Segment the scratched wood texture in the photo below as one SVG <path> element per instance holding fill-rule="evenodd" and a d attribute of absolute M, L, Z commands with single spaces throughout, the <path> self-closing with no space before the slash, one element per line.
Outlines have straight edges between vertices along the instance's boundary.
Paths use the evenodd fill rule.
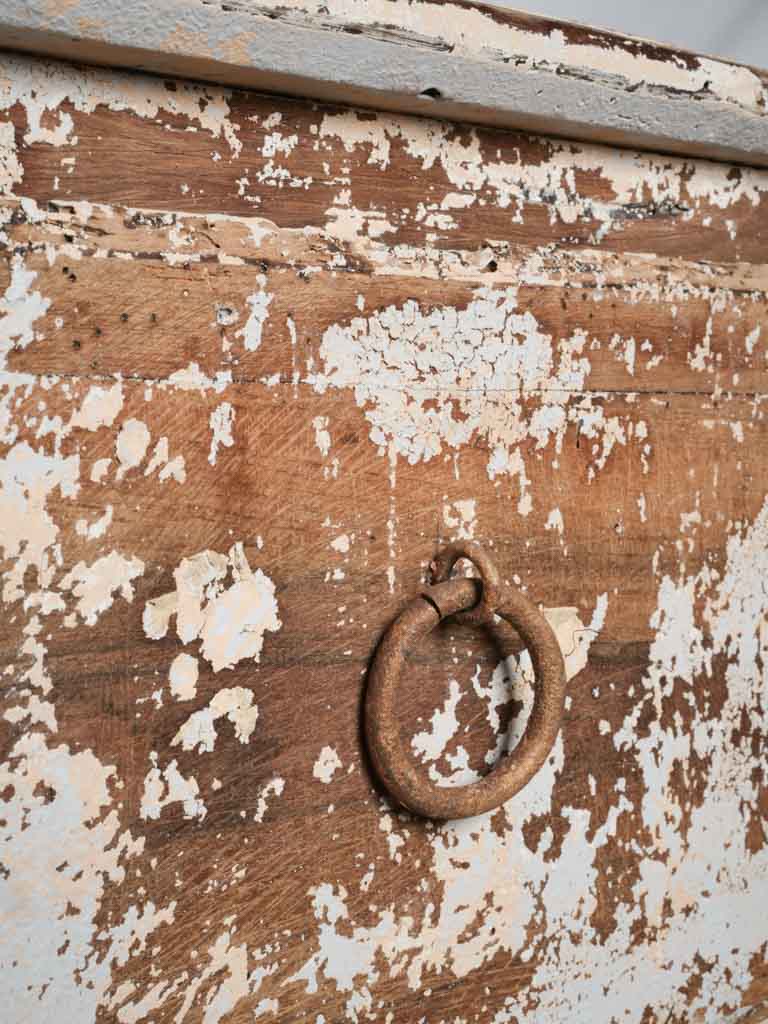
<path fill-rule="evenodd" d="M 768 421 L 768 172 L 389 116 L 6 56 L 0 74 L 0 350 L 2 357 L 0 547 L 3 558 L 0 904 L 3 912 L 0 1000 L 7 1021 L 289 1022 L 754 1021 L 768 1019 L 766 721 L 768 710 Z M 359 729 L 365 674 L 380 634 L 418 587 L 439 544 L 464 535 L 488 544 L 508 581 L 525 588 L 555 622 L 571 678 L 561 737 L 540 777 L 503 809 L 468 823 L 435 826 L 393 809 L 370 774 Z M 487 770 L 500 735 L 523 722 L 530 696 L 524 654 L 505 667 L 490 636 L 446 623 L 412 656 L 400 707 L 415 759 L 455 784 Z"/>

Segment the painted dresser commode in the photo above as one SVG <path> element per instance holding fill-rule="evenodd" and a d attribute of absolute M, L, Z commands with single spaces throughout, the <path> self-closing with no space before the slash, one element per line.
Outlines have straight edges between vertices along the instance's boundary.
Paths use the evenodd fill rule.
<path fill-rule="evenodd" d="M 0 1 L 0 1019 L 6 1024 L 340 1024 L 718 1024 L 768 1019 L 768 73 L 464 0 L 160 0 L 119 5 L 115 0 Z"/>

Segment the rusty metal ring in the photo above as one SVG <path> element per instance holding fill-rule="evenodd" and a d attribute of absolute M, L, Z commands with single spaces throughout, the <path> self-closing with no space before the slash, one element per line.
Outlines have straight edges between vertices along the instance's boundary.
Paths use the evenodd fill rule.
<path fill-rule="evenodd" d="M 431 564 L 433 584 L 437 584 L 447 581 L 456 562 L 464 557 L 473 563 L 479 572 L 483 587 L 480 599 L 473 607 L 465 609 L 455 614 L 455 619 L 460 622 L 474 624 L 486 624 L 493 619 L 493 610 L 499 605 L 502 586 L 502 581 L 495 565 L 483 548 L 476 541 L 460 540 L 447 545 L 440 551 Z"/>
<path fill-rule="evenodd" d="M 367 742 L 374 768 L 387 789 L 402 805 L 425 817 L 442 820 L 471 817 L 495 809 L 521 790 L 543 765 L 558 735 L 564 707 L 566 681 L 563 657 L 554 632 L 536 606 L 520 592 L 505 588 L 494 611 L 517 631 L 530 654 L 535 674 L 534 702 L 524 735 L 512 752 L 503 754 L 491 772 L 478 782 L 462 787 L 442 787 L 435 784 L 417 767 L 402 736 L 402 726 L 398 719 L 398 689 L 406 663 L 406 654 L 416 642 L 435 628 L 442 618 L 477 604 L 480 581 L 457 578 L 425 589 L 420 596 L 411 601 L 387 630 L 376 652 L 368 683 L 365 706 L 365 726 Z"/>

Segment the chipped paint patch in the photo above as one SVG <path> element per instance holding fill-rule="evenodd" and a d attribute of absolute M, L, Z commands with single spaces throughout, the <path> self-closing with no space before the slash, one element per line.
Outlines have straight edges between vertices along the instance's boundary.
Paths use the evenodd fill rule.
<path fill-rule="evenodd" d="M 18 740 L 0 771 L 0 806 L 4 820 L 3 867 L 3 912 L 5 925 L 0 940 L 0 964 L 3 970 L 5 998 L 12 1000 L 16 1019 L 39 1020 L 41 1013 L 63 1014 L 69 1020 L 92 1020 L 110 979 L 112 956 L 93 958 L 91 944 L 96 928 L 96 915 L 108 884 L 120 884 L 126 876 L 126 862 L 142 853 L 143 840 L 122 829 L 110 789 L 115 781 L 114 767 L 102 765 L 90 750 L 74 752 L 65 744 L 50 748 L 41 733 L 28 733 Z M 120 945 L 130 948 L 132 927 L 127 923 Z"/>
<path fill-rule="evenodd" d="M 318 416 L 313 419 L 313 426 L 315 433 L 315 442 L 316 446 L 324 458 L 329 454 L 331 447 L 331 437 L 328 428 L 330 419 L 326 416 Z"/>
<path fill-rule="evenodd" d="M 136 419 L 129 419 L 123 423 L 117 437 L 115 448 L 115 452 L 119 465 L 117 476 L 118 481 L 130 470 L 139 466 L 145 457 L 151 440 L 150 432 L 144 422 Z"/>
<path fill-rule="evenodd" d="M 209 389 L 220 394 L 232 381 L 232 374 L 231 370 L 218 371 L 214 377 L 210 377 L 203 372 L 197 362 L 192 361 L 185 367 L 173 372 L 161 386 L 184 391 L 198 391 L 204 395 Z"/>
<path fill-rule="evenodd" d="M 114 511 L 113 505 L 107 505 L 103 514 L 98 518 L 89 524 L 86 519 L 78 519 L 75 525 L 76 532 L 87 540 L 91 541 L 103 537 L 108 530 L 112 522 Z"/>
<path fill-rule="evenodd" d="M 124 397 L 122 381 L 117 382 L 108 388 L 92 384 L 79 409 L 73 413 L 69 423 L 69 429 L 82 429 L 93 432 L 103 427 L 112 426 L 123 407 Z"/>
<path fill-rule="evenodd" d="M 476 527 L 476 501 L 472 499 L 464 499 L 449 503 L 445 502 L 443 506 L 443 521 L 450 538 L 454 540 L 463 539 L 474 539 Z"/>
<path fill-rule="evenodd" d="M 329 388 L 350 389 L 369 422 L 369 437 L 378 447 L 414 464 L 437 457 L 447 448 L 457 450 L 481 438 L 489 447 L 488 474 L 491 479 L 500 474 L 518 475 L 521 481 L 521 498 L 518 510 L 524 516 L 530 509 L 527 479 L 519 448 L 523 441 L 533 441 L 537 450 L 552 445 L 560 451 L 567 426 L 577 423 L 582 434 L 594 440 L 591 478 L 604 467 L 615 444 L 626 445 L 632 426 L 605 414 L 601 406 L 583 393 L 591 365 L 585 354 L 587 335 L 580 330 L 557 343 L 540 329 L 531 311 L 518 312 L 516 289 L 479 289 L 465 308 L 439 307 L 425 313 L 416 301 L 387 307 L 367 317 L 354 317 L 348 325 L 334 325 L 325 331 L 320 349 L 324 370 L 311 378 L 316 391 L 323 393 Z"/>
<path fill-rule="evenodd" d="M 230 402 L 223 402 L 210 415 L 210 426 L 212 433 L 211 447 L 208 460 L 211 465 L 215 465 L 217 460 L 218 447 L 231 447 L 235 444 L 232 432 L 235 416 L 235 412 Z"/>
<path fill-rule="evenodd" d="M 186 465 L 184 456 L 180 454 L 170 459 L 168 437 L 162 436 L 158 441 L 144 471 L 144 476 L 148 477 L 157 472 L 159 481 L 163 482 L 168 479 L 173 479 L 180 483 L 184 483 L 186 479 Z"/>
<path fill-rule="evenodd" d="M 313 767 L 313 777 L 325 784 L 331 783 L 335 774 L 342 768 L 342 763 L 335 749 L 330 746 L 324 746 L 321 751 Z"/>
<path fill-rule="evenodd" d="M 199 787 L 194 777 L 184 778 L 179 771 L 175 759 L 162 771 L 157 765 L 157 754 L 153 751 L 150 755 L 152 766 L 144 781 L 144 789 L 141 801 L 140 814 L 143 819 L 158 820 L 165 807 L 178 803 L 182 805 L 184 817 L 189 819 L 194 818 L 201 820 L 205 818 L 207 811 L 205 804 L 199 794 Z"/>
<path fill-rule="evenodd" d="M 199 672 L 199 667 L 197 659 L 187 653 L 183 652 L 175 657 L 169 669 L 169 681 L 171 694 L 178 700 L 182 701 L 194 699 L 196 695 Z"/>
<path fill-rule="evenodd" d="M 269 306 L 274 296 L 266 290 L 267 278 L 263 275 L 259 275 L 258 280 L 261 288 L 247 297 L 247 302 L 250 308 L 250 313 L 243 329 L 236 332 L 235 337 L 242 337 L 245 348 L 249 351 L 255 351 L 261 346 L 264 326 L 269 316 Z"/>
<path fill-rule="evenodd" d="M 248 743 L 256 725 L 259 715 L 258 706 L 253 703 L 253 692 L 243 687 L 233 687 L 220 689 L 205 707 L 193 713 L 181 726 L 172 741 L 172 746 L 180 745 L 184 751 L 196 750 L 209 753 L 213 751 L 217 737 L 216 723 L 224 717 L 235 726 L 235 737 L 243 744 Z"/>
<path fill-rule="evenodd" d="M 23 177 L 23 170 L 16 151 L 15 136 L 15 128 L 12 122 L 1 122 L 0 127 L 0 197 L 7 197 L 13 194 L 15 186 L 21 182 Z"/>
<path fill-rule="evenodd" d="M 176 617 L 176 630 L 179 638 L 184 644 L 200 639 L 200 655 L 211 663 L 214 672 L 231 668 L 244 659 L 259 660 L 266 632 L 279 630 L 280 626 L 274 583 L 258 568 L 254 573 L 250 568 L 241 542 L 232 547 L 227 556 L 208 550 L 182 560 L 174 573 L 176 589 L 146 603 L 143 618 L 145 634 L 152 639 L 160 639 L 167 635 L 172 617 Z"/>
<path fill-rule="evenodd" d="M 253 820 L 258 823 L 263 822 L 272 798 L 282 795 L 285 787 L 285 779 L 279 776 L 276 776 L 259 788 L 258 793 L 257 807 Z"/>
<path fill-rule="evenodd" d="M 131 604 L 134 594 L 133 581 L 144 573 L 144 563 L 135 557 L 127 558 L 115 550 L 93 562 L 90 566 L 83 562 L 78 562 L 62 580 L 60 586 L 63 591 L 70 590 L 77 600 L 76 611 L 88 626 L 94 625 L 100 615 L 112 606 L 117 593 Z"/>

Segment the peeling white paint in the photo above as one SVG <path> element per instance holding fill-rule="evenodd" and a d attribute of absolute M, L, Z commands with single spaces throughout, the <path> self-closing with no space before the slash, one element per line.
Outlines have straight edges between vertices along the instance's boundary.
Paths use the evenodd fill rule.
<path fill-rule="evenodd" d="M 210 426 L 212 433 L 211 447 L 208 460 L 211 465 L 216 465 L 218 450 L 220 446 L 231 447 L 235 444 L 232 432 L 235 416 L 235 412 L 230 402 L 222 402 L 210 415 Z"/>
<path fill-rule="evenodd" d="M 228 117 L 229 110 L 226 91 L 213 87 L 199 86 L 180 81 L 173 90 L 167 88 L 162 80 L 119 72 L 114 69 L 102 70 L 97 69 L 79 70 L 65 64 L 38 61 L 3 54 L 3 74 L 0 78 L 0 109 L 9 109 L 18 102 L 27 114 L 27 125 L 23 140 L 25 144 L 41 142 L 56 146 L 73 145 L 76 141 L 73 117 L 60 107 L 68 101 L 76 111 L 91 113 L 101 106 L 116 110 L 129 110 L 140 117 L 156 119 L 161 110 L 188 119 L 215 137 L 224 136 L 235 156 L 240 152 L 241 144 Z"/>
<path fill-rule="evenodd" d="M 269 316 L 269 306 L 275 296 L 266 291 L 267 280 L 265 275 L 259 275 L 258 280 L 260 289 L 248 296 L 246 301 L 250 307 L 250 313 L 243 329 L 236 332 L 235 337 L 242 337 L 246 350 L 255 351 L 261 346 L 264 326 Z"/>
<path fill-rule="evenodd" d="M 119 481 L 128 471 L 139 466 L 145 457 L 151 440 L 150 433 L 145 423 L 136 419 L 130 419 L 124 422 L 117 437 L 115 448 L 115 452 L 119 465 L 117 476 Z"/>
<path fill-rule="evenodd" d="M 755 673 L 755 664 L 768 665 L 767 596 L 753 583 L 767 574 L 768 501 L 754 524 L 737 532 L 728 543 L 728 566 L 722 578 L 706 566 L 696 576 L 661 579 L 658 608 L 651 623 L 656 632 L 642 696 L 613 740 L 618 750 L 637 757 L 646 783 L 641 817 L 651 840 L 640 849 L 643 867 L 630 901 L 619 903 L 615 925 L 606 938 L 590 923 L 597 904 L 598 852 L 608 841 L 615 842 L 620 815 L 633 810 L 621 780 L 604 824 L 591 831 L 587 810 L 562 809 L 567 829 L 558 858 L 550 865 L 542 858 L 554 840 L 547 828 L 534 853 L 525 845 L 521 825 L 551 811 L 554 782 L 564 763 L 560 739 L 544 769 L 499 813 L 439 827 L 431 841 L 434 874 L 443 895 L 415 921 L 392 905 L 380 910 L 373 924 L 354 924 L 344 888 L 319 884 L 311 893 L 318 923 L 317 949 L 297 975 L 314 992 L 321 976 L 348 993 L 376 985 L 379 957 L 417 989 L 427 968 L 462 978 L 499 952 L 528 961 L 536 952 L 528 929 L 545 907 L 547 934 L 559 936 L 536 955 L 532 982 L 525 997 L 536 999 L 538 1021 L 553 1022 L 585 1014 L 591 1019 L 640 1019 L 645 1009 L 719 1022 L 728 1007 L 738 1006 L 751 978 L 750 961 L 764 946 L 760 895 L 768 877 L 765 844 L 757 855 L 745 847 L 743 807 L 758 799 L 754 771 L 759 756 L 748 739 L 734 746 L 733 733 L 743 729 L 745 713 L 761 729 L 768 676 Z M 681 683 L 691 689 L 697 676 L 708 674 L 716 650 L 727 656 L 728 695 L 723 709 L 694 711 L 693 728 L 651 717 L 649 727 L 638 730 L 639 719 Z M 711 765 L 702 805 L 693 804 L 671 787 L 673 765 L 691 765 L 694 751 Z M 444 734 L 454 732 L 453 712 L 460 698 L 454 686 L 433 730 L 416 743 L 432 757 L 442 750 Z M 697 990 L 686 989 L 697 954 L 709 965 Z M 511 996 L 494 1020 L 513 1022 L 523 1009 Z M 597 602 L 590 629 L 602 629 L 607 607 L 607 594 Z M 644 911 L 649 929 L 633 934 Z M 733 931 L 726 956 L 721 938 Z M 599 731 L 610 736 L 611 727 L 605 722 Z"/>
<path fill-rule="evenodd" d="M 89 524 L 86 519 L 78 519 L 75 526 L 77 533 L 88 541 L 98 539 L 104 536 L 112 522 L 114 510 L 112 505 L 107 505 L 102 515 L 91 523 Z"/>
<path fill-rule="evenodd" d="M 283 793 L 285 786 L 285 779 L 279 776 L 275 777 L 258 789 L 258 796 L 257 807 L 253 820 L 258 823 L 262 823 L 269 807 L 272 797 L 279 797 Z"/>
<path fill-rule="evenodd" d="M 70 418 L 69 429 L 84 429 L 90 431 L 95 431 L 103 427 L 112 425 L 123 408 L 124 396 L 122 382 L 118 381 L 111 388 L 106 388 L 96 385 L 91 386 L 80 407 Z"/>
<path fill-rule="evenodd" d="M 171 694 L 178 700 L 183 701 L 194 699 L 197 693 L 197 685 L 199 673 L 199 667 L 197 659 L 187 653 L 183 652 L 175 657 L 169 669 L 169 682 Z"/>
<path fill-rule="evenodd" d="M 176 759 L 172 761 L 165 769 L 161 770 L 157 767 L 157 754 L 153 751 L 150 757 L 152 766 L 145 779 L 140 811 L 141 817 L 145 819 L 159 819 L 163 809 L 176 803 L 181 803 L 185 819 L 195 818 L 203 821 L 207 812 L 205 804 L 199 794 L 199 787 L 194 777 L 184 778 L 178 770 Z"/>
<path fill-rule="evenodd" d="M 328 784 L 332 782 L 334 776 L 342 767 L 342 763 L 335 749 L 330 746 L 324 746 L 315 762 L 313 769 L 313 776 L 324 784 Z"/>
<path fill-rule="evenodd" d="M 462 499 L 450 503 L 445 502 L 443 506 L 443 521 L 451 539 L 474 539 L 476 527 L 476 499 Z"/>
<path fill-rule="evenodd" d="M 4 927 L 0 939 L 0 965 L 3 971 L 5 997 L 12 1001 L 15 1019 L 40 1020 L 42 1014 L 60 1015 L 69 1020 L 92 1020 L 109 984 L 113 958 L 124 960 L 136 937 L 143 930 L 140 922 L 126 920 L 116 929 L 104 956 L 96 960 L 91 947 L 99 907 L 108 884 L 119 885 L 126 877 L 126 863 L 142 854 L 143 842 L 121 828 L 110 790 L 115 780 L 114 767 L 102 765 L 90 750 L 74 752 L 67 746 L 48 747 L 41 733 L 28 733 L 15 744 L 8 761 L 0 767 L 0 806 L 5 824 L 3 902 Z"/>
<path fill-rule="evenodd" d="M 534 1011 L 511 998 L 495 1024 L 535 1012 L 537 1021 L 641 1019 L 647 1002 L 675 1017 L 687 1011 L 715 1024 L 739 1004 L 764 939 L 758 912 L 765 900 L 766 853 L 745 848 L 745 820 L 759 814 L 759 756 L 738 736 L 765 732 L 766 596 L 753 582 L 766 578 L 766 509 L 753 525 L 732 525 L 727 567 L 661 578 L 650 663 L 638 701 L 617 733 L 607 717 L 597 717 L 594 741 L 611 742 L 643 777 L 642 825 L 632 830 L 639 875 L 607 936 L 593 926 L 605 844 L 623 841 L 622 815 L 636 812 L 619 778 L 603 821 L 583 808 L 556 807 L 554 786 L 566 756 L 560 740 L 542 774 L 497 815 L 434 829 L 421 847 L 403 818 L 382 810 L 377 838 L 394 864 L 426 848 L 418 907 L 366 863 L 359 885 L 364 905 L 320 870 L 311 892 L 318 933 L 297 978 L 313 991 L 329 980 L 345 995 L 347 1020 L 377 1014 L 377 985 L 388 971 L 417 989 L 438 974 L 450 982 L 482 968 L 498 955 L 532 964 Z M 7 671 L 12 701 L 2 717 L 23 734 L 0 771 L 12 926 L 2 934 L 0 961 L 19 1020 L 49 1014 L 85 1022 L 106 1006 L 113 967 L 149 950 L 148 937 L 173 921 L 175 907 L 131 906 L 122 920 L 104 927 L 105 893 L 141 865 L 143 841 L 122 828 L 118 773 L 90 751 L 51 745 L 57 726 L 55 671 L 47 665 L 48 616 L 62 614 L 69 629 L 92 625 L 121 598 L 130 603 L 145 565 L 135 554 L 116 550 L 73 565 L 68 540 L 95 542 L 123 525 L 86 484 L 107 482 L 114 460 L 94 457 L 115 444 L 115 487 L 147 460 L 138 482 L 186 481 L 185 455 L 171 457 L 167 436 L 153 446 L 143 419 L 119 421 L 131 381 L 83 387 L 63 380 L 34 385 L 67 398 L 71 411 L 62 417 L 41 409 L 27 441 L 10 398 L 31 393 L 33 377 L 7 371 L 8 354 L 44 340 L 39 322 L 51 309 L 22 253 L 11 252 L 9 286 L 0 301 L 1 438 L 8 447 L 0 469 L 0 548 L 8 563 L 2 597 L 21 640 Z M 597 343 L 579 328 L 567 339 L 549 337 L 531 313 L 520 311 L 516 287 L 477 288 L 465 306 L 391 305 L 331 326 L 322 338 L 320 373 L 308 362 L 307 379 L 315 389 L 348 388 L 367 418 L 371 439 L 390 460 L 389 579 L 393 591 L 398 548 L 395 479 L 397 457 L 413 463 L 455 455 L 477 442 L 488 447 L 488 477 L 518 479 L 520 517 L 532 511 L 532 461 L 549 448 L 558 457 L 570 426 L 588 446 L 590 480 L 604 470 L 617 446 L 641 448 L 643 473 L 649 473 L 648 425 L 604 413 L 600 402 L 585 394 Z M 435 178 L 435 190 L 413 215 L 419 225 L 450 234 L 471 205 L 494 201 L 516 220 L 530 201 L 545 204 L 553 224 L 596 220 L 595 242 L 622 225 L 621 206 L 652 201 L 721 209 L 756 204 L 766 190 L 766 174 L 620 151 L 555 144 L 539 164 L 487 151 L 476 133 L 433 122 L 346 114 L 318 114 L 317 139 L 329 161 L 328 178 L 349 176 L 349 157 L 332 152 L 367 147 L 371 169 L 388 165 L 393 144 Z M 184 649 L 167 668 L 171 696 L 196 700 L 201 657 L 215 672 L 261 656 L 265 634 L 280 628 L 274 583 L 235 545 L 225 554 L 207 550 L 180 560 L 172 590 L 146 603 L 145 635 L 159 640 L 174 626 Z M 0 83 L 0 101 L 20 102 L 26 113 L 25 144 L 70 146 L 77 141 L 71 110 L 132 109 L 154 120 L 165 109 L 189 129 L 228 139 L 234 158 L 241 147 L 225 93 L 207 85 L 172 91 L 147 78 L 77 70 L 11 57 L 12 74 Z M 186 970 L 139 993 L 122 984 L 108 1001 L 121 1024 L 145 1019 L 172 997 L 182 1001 L 175 1019 L 199 1012 L 207 1024 L 244 1012 L 257 1016 L 279 1011 L 276 999 L 254 1000 L 263 978 L 278 967 L 274 951 L 248 950 L 232 921 Z M 423 258 L 430 274 L 478 275 L 465 253 L 384 245 L 398 216 L 353 207 L 350 187 L 342 187 L 328 213 L 327 235 L 376 242 L 367 251 L 377 272 L 407 273 Z M 172 740 L 187 755 L 212 751 L 225 737 L 250 742 L 259 713 L 252 690 L 235 686 L 209 692 L 204 705 L 191 713 Z M 462 784 L 476 778 L 459 743 L 462 688 L 449 679 L 446 701 L 413 739 L 413 751 L 441 784 Z M 161 768 L 153 753 L 139 809 L 145 829 L 176 814 L 196 825 L 208 813 L 195 777 L 181 775 L 176 759 Z M 530 659 L 523 657 L 471 682 L 494 734 L 511 685 L 524 704 L 507 741 L 518 741 L 531 706 Z M 606 623 L 609 594 L 603 593 L 587 627 L 578 608 L 545 609 L 564 653 L 575 700 L 590 644 Z M 718 317 L 735 305 L 733 291 L 713 288 L 701 336 L 690 346 L 688 369 L 718 379 Z M 144 390 L 147 403 L 155 392 L 224 393 L 233 375 L 191 363 Z M 658 366 L 649 341 L 615 335 L 606 346 L 634 377 Z M 443 527 L 453 537 L 473 537 L 478 529 L 476 500 L 442 497 Z M 241 337 L 246 351 L 259 350 L 273 298 L 260 276 Z M 24 180 L 12 128 L 0 123 L 0 191 Z M 222 401 L 211 415 L 211 465 L 232 440 L 233 406 Z M 287 243 L 290 235 L 257 218 L 241 218 L 251 247 Z M 247 173 L 268 187 L 306 187 L 308 181 L 273 163 Z M 723 708 L 696 704 L 718 659 L 725 661 L 726 684 Z M 170 219 L 168 263 L 188 258 L 195 230 Z M 262 824 L 287 782 L 277 774 L 259 788 L 254 821 Z M 697 759 L 708 766 L 701 801 L 682 797 L 672 778 L 681 769 L 691 787 Z M 278 116 L 262 146 L 264 158 L 290 157 L 298 138 L 276 131 Z M 312 776 L 329 784 L 344 767 L 334 747 L 323 746 Z M 680 553 L 693 551 L 704 528 L 699 506 L 681 522 Z M 658 717 L 675 687 L 689 695 L 692 722 Z M 536 252 L 521 269 L 520 282 L 561 283 Z M 329 415 L 312 419 L 317 451 L 329 460 L 335 427 Z M 557 813 L 563 836 L 544 828 L 531 851 L 522 831 Z M 597 202 L 578 185 L 580 171 L 598 174 L 605 200 Z M 750 102 L 746 75 L 737 82 L 708 84 Z M 552 507 L 544 526 L 566 540 L 564 513 Z M 348 555 L 356 534 L 340 532 L 329 541 L 337 555 Z M 659 285 L 632 285 L 634 301 L 658 301 Z M 758 351 L 760 325 L 739 334 L 749 358 Z M 298 396 L 297 325 L 287 317 L 293 352 L 292 382 Z M 88 224 L 109 209 L 83 204 L 72 216 Z M 80 496 L 86 494 L 73 517 L 56 517 L 56 506 Z M 672 68 L 678 82 L 702 85 L 690 69 Z M 593 255 L 599 295 L 608 257 Z M 359 17 L 382 11 L 379 0 L 364 0 Z M 672 284 L 663 295 L 684 301 L 686 284 Z M 23 200 L 31 224 L 43 217 L 38 204 Z M 325 481 L 339 476 L 336 458 L 322 467 Z M 242 258 L 222 251 L 219 263 L 243 266 Z M 167 714 L 160 685 L 152 714 Z M 647 521 L 646 493 L 636 498 L 641 522 Z M 695 949 L 707 960 L 707 971 L 696 974 Z M 738 222 L 719 219 L 733 241 Z M 66 157 L 61 180 L 80 167 Z M 733 422 L 734 442 L 751 436 Z M 410 5 L 417 21 L 431 5 Z M 321 228 L 307 228 L 306 238 L 315 245 Z M 59 244 L 45 243 L 51 266 Z M 492 763 L 503 737 L 485 756 Z M 701 987 L 683 994 L 692 977 Z"/>
<path fill-rule="evenodd" d="M 167 634 L 171 618 L 176 616 L 177 635 L 184 644 L 200 639 L 200 655 L 210 662 L 215 673 L 224 668 L 232 668 L 243 659 L 259 660 L 266 632 L 279 630 L 280 626 L 274 583 L 259 569 L 251 571 L 241 542 L 236 543 L 225 556 L 212 551 L 205 551 L 181 561 L 174 574 L 177 589 L 147 602 L 143 618 L 145 634 L 152 639 L 160 639 Z"/>
<path fill-rule="evenodd" d="M 365 318 L 355 316 L 347 326 L 335 325 L 325 331 L 320 349 L 324 370 L 311 379 L 320 394 L 330 388 L 350 389 L 365 413 L 373 443 L 413 464 L 439 456 L 446 447 L 457 450 L 481 437 L 489 447 L 488 472 L 491 480 L 500 473 L 521 475 L 521 516 L 530 510 L 519 444 L 530 439 L 538 450 L 552 444 L 560 452 L 567 426 L 578 423 L 582 435 L 593 440 L 592 477 L 604 467 L 615 444 L 626 445 L 628 428 L 583 393 L 591 365 L 584 354 L 587 336 L 579 330 L 558 343 L 540 331 L 532 312 L 517 312 L 517 289 L 497 290 L 480 287 L 465 308 L 439 307 L 425 313 L 415 301 L 409 300 L 399 307 L 389 306 Z"/>
<path fill-rule="evenodd" d="M 196 750 L 201 753 L 213 751 L 217 737 L 216 723 L 224 717 L 235 726 L 235 737 L 243 744 L 248 743 L 256 725 L 259 715 L 258 706 L 253 703 L 253 692 L 243 687 L 221 688 L 205 707 L 193 713 L 182 725 L 172 740 L 172 746 L 180 745 L 184 751 Z"/>
<path fill-rule="evenodd" d="M 115 550 L 108 554 L 99 558 L 89 566 L 84 562 L 78 562 L 63 578 L 60 585 L 62 590 L 70 590 L 77 600 L 76 608 L 78 613 L 87 625 L 93 626 L 100 615 L 112 606 L 118 593 L 129 603 L 133 601 L 134 591 L 132 582 L 144 573 L 144 562 L 136 558 L 127 558 Z"/>

